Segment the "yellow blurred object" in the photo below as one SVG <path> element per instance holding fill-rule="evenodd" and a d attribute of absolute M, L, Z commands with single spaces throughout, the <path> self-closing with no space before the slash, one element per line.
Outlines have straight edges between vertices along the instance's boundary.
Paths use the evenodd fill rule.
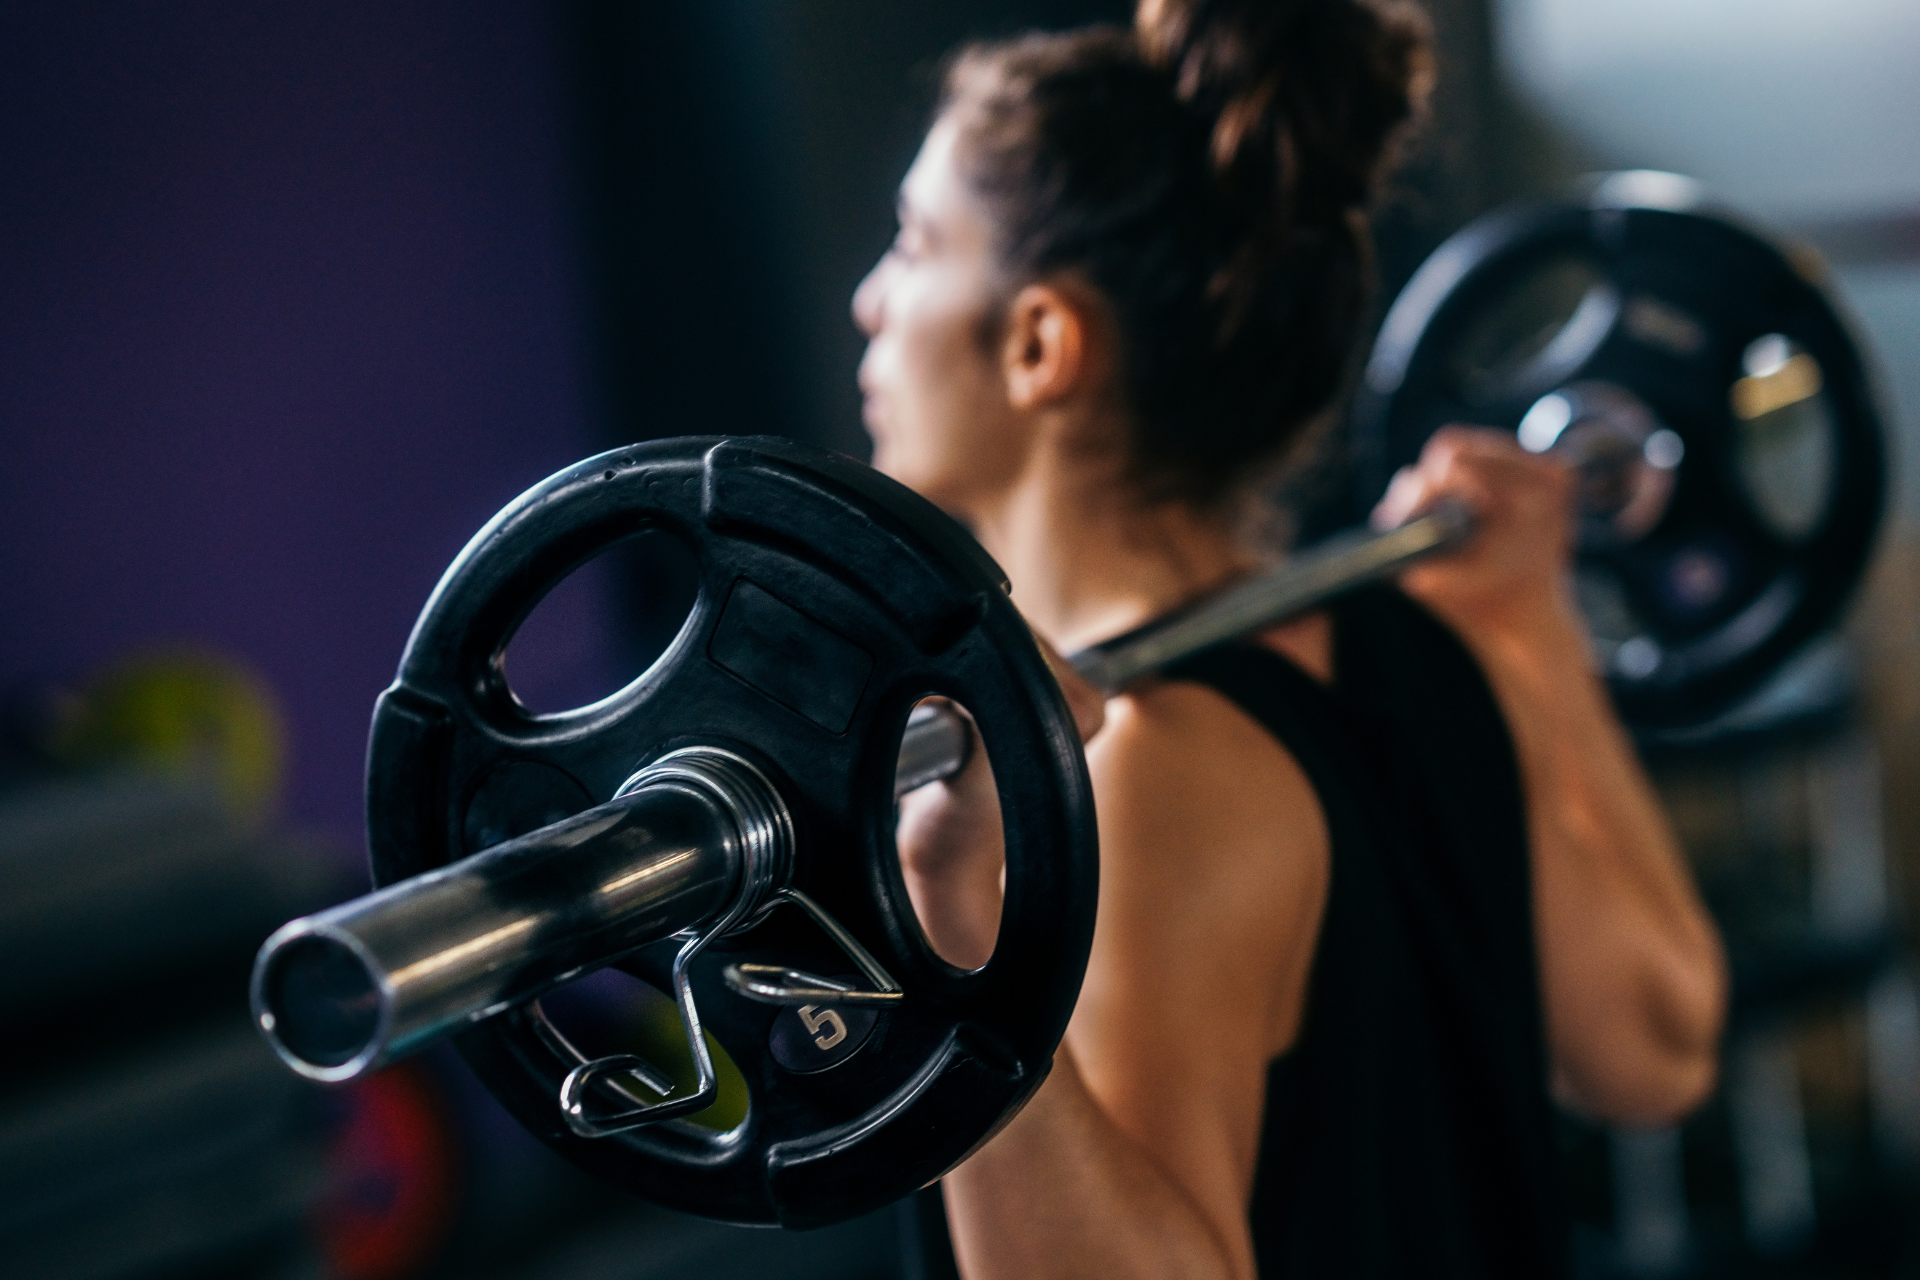
<path fill-rule="evenodd" d="M 285 751 L 284 721 L 276 698 L 261 677 L 234 659 L 203 651 L 172 650 L 136 655 L 114 664 L 80 688 L 55 725 L 48 746 L 53 757 L 74 767 L 128 766 L 145 767 L 213 782 L 238 814 L 256 818 L 266 816 L 277 803 L 282 783 Z"/>
<path fill-rule="evenodd" d="M 1822 391 L 1823 379 L 1819 364 L 1805 352 L 1793 355 L 1774 368 L 1740 378 L 1731 389 L 1732 408 L 1739 418 L 1750 421 L 1808 399 Z"/>
<path fill-rule="evenodd" d="M 697 1074 L 676 1003 L 665 994 L 646 986 L 638 997 L 637 1016 L 620 1051 L 634 1053 L 658 1067 L 674 1081 L 676 1087 L 672 1097 L 682 1096 L 697 1085 Z M 702 1031 L 714 1066 L 717 1098 L 710 1106 L 685 1118 L 693 1123 L 721 1133 L 735 1128 L 746 1119 L 750 1095 L 742 1072 L 710 1033 Z M 641 1086 L 627 1086 L 637 1100 L 651 1103 L 661 1100 Z"/>

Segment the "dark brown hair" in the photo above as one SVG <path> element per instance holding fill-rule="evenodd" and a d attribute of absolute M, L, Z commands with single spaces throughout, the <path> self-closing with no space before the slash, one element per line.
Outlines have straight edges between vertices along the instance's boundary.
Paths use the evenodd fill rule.
<path fill-rule="evenodd" d="M 1211 505 L 1290 450 L 1328 410 L 1345 384 L 1370 300 L 1371 255 L 1365 215 L 1401 131 L 1421 112 L 1431 67 L 1426 20 L 1404 0 L 1142 0 L 1135 29 L 1097 27 L 965 47 L 947 68 L 941 111 L 959 127 L 958 162 L 994 218 L 1000 264 L 1014 285 L 1060 270 L 1078 270 L 1105 296 L 1120 329 L 1135 476 L 1150 496 Z"/>

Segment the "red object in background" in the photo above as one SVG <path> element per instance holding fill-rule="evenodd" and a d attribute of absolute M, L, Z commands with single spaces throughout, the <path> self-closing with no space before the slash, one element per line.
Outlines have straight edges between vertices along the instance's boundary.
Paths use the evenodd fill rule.
<path fill-rule="evenodd" d="M 328 1190 L 314 1218 L 315 1236 L 339 1280 L 397 1280 L 420 1273 L 436 1258 L 452 1221 L 456 1197 L 456 1164 L 453 1137 L 443 1108 L 425 1071 L 415 1064 L 402 1064 L 361 1080 L 336 1095 L 341 1107 L 327 1154 Z"/>

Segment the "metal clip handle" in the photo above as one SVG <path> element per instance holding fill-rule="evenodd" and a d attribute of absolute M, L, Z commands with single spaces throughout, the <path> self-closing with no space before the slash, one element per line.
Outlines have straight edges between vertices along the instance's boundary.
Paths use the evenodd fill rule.
<path fill-rule="evenodd" d="M 634 1075 L 663 1098 L 672 1093 L 675 1084 L 643 1059 L 631 1054 L 610 1055 L 585 1062 L 571 1070 L 563 1081 L 559 1093 L 560 1110 L 571 1132 L 594 1140 L 705 1109 L 717 1098 L 717 1080 L 687 975 L 688 965 L 710 939 L 731 924 L 730 918 L 716 929 L 690 938 L 676 955 L 672 968 L 672 983 L 682 1025 L 697 1070 L 698 1088 L 688 1097 L 648 1104 L 644 1103 L 616 1112 L 589 1113 L 588 1090 L 607 1076 L 620 1073 Z"/>
<path fill-rule="evenodd" d="M 673 992 L 697 1074 L 697 1088 L 689 1097 L 636 1106 L 612 1113 L 589 1114 L 587 1106 L 589 1088 L 614 1073 L 631 1073 L 664 1097 L 672 1092 L 674 1084 L 642 1059 L 630 1054 L 611 1055 L 585 1062 L 568 1072 L 559 1090 L 559 1106 L 568 1128 L 579 1136 L 596 1140 L 705 1109 L 718 1098 L 717 1079 L 688 976 L 690 964 L 712 939 L 730 931 L 754 904 L 750 897 L 742 894 L 718 922 L 705 932 L 692 934 L 676 955 L 670 972 Z"/>
<path fill-rule="evenodd" d="M 730 987 L 737 993 L 759 1002 L 802 1007 L 817 1003 L 844 1006 L 886 1006 L 899 1003 L 904 995 L 897 991 L 862 991 L 836 981 L 802 970 L 776 965 L 742 963 L 727 966 L 723 974 Z"/>
<path fill-rule="evenodd" d="M 867 978 L 873 989 L 864 991 L 847 987 L 844 983 L 785 966 L 741 963 L 726 965 L 721 974 L 733 992 L 758 1002 L 793 1007 L 824 1003 L 846 1006 L 892 1006 L 905 999 L 901 986 L 832 915 L 800 890 L 785 887 L 774 896 L 798 906 L 811 917 Z"/>

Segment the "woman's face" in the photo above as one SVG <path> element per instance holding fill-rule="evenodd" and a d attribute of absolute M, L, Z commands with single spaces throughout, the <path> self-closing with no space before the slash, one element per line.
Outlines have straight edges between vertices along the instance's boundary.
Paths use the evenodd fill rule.
<path fill-rule="evenodd" d="M 869 341 L 859 372 L 865 426 L 874 442 L 874 465 L 955 514 L 966 518 L 1019 473 L 1028 443 L 1024 422 L 1010 405 L 998 353 L 998 306 L 1005 305 L 995 288 L 991 224 L 954 164 L 955 127 L 944 118 L 930 131 L 900 190 L 898 238 L 855 291 L 852 314 Z"/>

